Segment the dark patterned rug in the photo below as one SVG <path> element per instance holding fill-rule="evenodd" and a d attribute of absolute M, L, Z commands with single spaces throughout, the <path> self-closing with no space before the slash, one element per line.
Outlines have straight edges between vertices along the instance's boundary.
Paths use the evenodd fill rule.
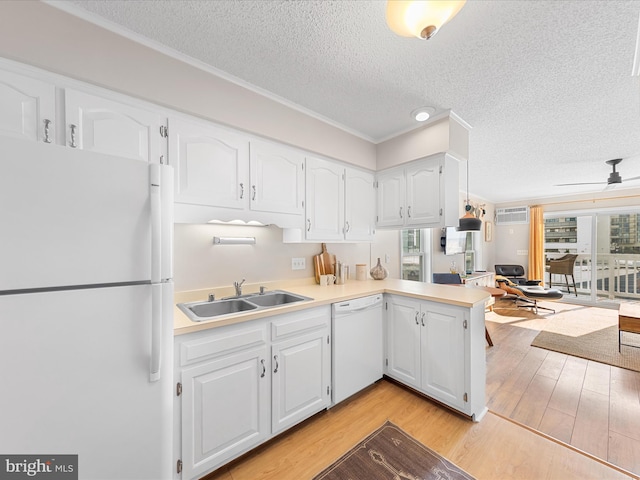
<path fill-rule="evenodd" d="M 423 445 L 390 422 L 386 422 L 383 426 L 371 434 L 321 473 L 312 480 L 473 480 L 473 477 L 435 452 Z"/>

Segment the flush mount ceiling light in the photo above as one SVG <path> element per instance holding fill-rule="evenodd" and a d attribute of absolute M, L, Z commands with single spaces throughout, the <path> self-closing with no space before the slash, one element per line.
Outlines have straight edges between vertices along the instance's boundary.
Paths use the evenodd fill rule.
<path fill-rule="evenodd" d="M 411 1 L 389 0 L 387 3 L 386 20 L 388 25 L 392 31 L 401 36 L 429 39 L 435 35 L 440 29 L 445 24 L 453 18 L 462 8 L 467 0 L 443 0 L 421 1 Z"/>
<path fill-rule="evenodd" d="M 432 114 L 435 113 L 435 108 L 431 107 L 421 107 L 411 112 L 411 117 L 415 119 L 415 120 L 419 122 L 423 122 L 429 119 Z"/>

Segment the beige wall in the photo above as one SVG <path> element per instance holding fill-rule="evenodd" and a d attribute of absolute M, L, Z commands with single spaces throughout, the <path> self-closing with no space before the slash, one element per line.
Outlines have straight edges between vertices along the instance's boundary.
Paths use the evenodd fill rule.
<path fill-rule="evenodd" d="M 176 291 L 186 291 L 233 285 L 234 281 L 246 278 L 247 284 L 266 282 L 277 280 L 306 279 L 314 276 L 312 257 L 322 251 L 320 243 L 300 244 L 282 244 L 282 230 L 276 227 L 256 227 L 217 225 L 196 225 L 176 224 L 174 230 L 175 239 L 174 250 L 174 278 Z M 377 232 L 375 244 L 362 243 L 356 244 L 345 243 L 327 244 L 327 251 L 336 255 L 336 259 L 350 266 L 355 279 L 355 263 L 366 263 L 369 270 L 380 256 L 384 264 L 385 255 L 389 255 L 390 261 L 384 265 L 396 279 L 399 274 L 399 245 L 397 232 Z M 246 237 L 256 237 L 256 245 L 213 245 L 213 236 Z M 291 261 L 292 257 L 304 257 L 306 262 L 306 270 L 291 270 Z"/>
<path fill-rule="evenodd" d="M 374 144 L 289 107 L 211 74 L 38 1 L 0 1 L 0 56 L 38 67 L 233 127 L 270 138 L 320 154 L 366 168 L 375 170 L 376 149 Z"/>
<path fill-rule="evenodd" d="M 444 118 L 434 123 L 413 131 L 406 133 L 377 145 L 377 169 L 380 170 L 388 168 L 417 159 L 433 154 L 447 151 L 449 144 L 449 118 Z"/>

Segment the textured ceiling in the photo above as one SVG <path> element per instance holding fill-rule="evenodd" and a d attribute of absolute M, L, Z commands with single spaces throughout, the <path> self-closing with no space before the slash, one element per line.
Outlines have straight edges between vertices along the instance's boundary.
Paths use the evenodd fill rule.
<path fill-rule="evenodd" d="M 604 186 L 556 187 L 557 183 L 605 181 L 611 169 L 603 161 L 613 158 L 626 158 L 618 168 L 623 178 L 640 176 L 640 80 L 632 74 L 640 9 L 640 1 L 505 1 L 469 0 L 459 14 L 428 42 L 396 36 L 385 25 L 386 1 L 298 1 L 254 0 L 228 1 L 72 0 L 65 3 L 88 18 L 105 19 L 280 97 L 376 143 L 417 126 L 408 114 L 418 106 L 429 105 L 441 110 L 450 109 L 473 127 L 470 133 L 470 192 L 494 203 L 598 191 Z M 617 190 L 640 186 L 640 180 L 617 186 Z"/>

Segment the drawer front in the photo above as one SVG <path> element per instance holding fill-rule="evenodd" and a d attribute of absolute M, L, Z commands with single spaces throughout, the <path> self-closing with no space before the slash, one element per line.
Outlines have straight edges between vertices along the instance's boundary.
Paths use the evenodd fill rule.
<path fill-rule="evenodd" d="M 180 363 L 181 366 L 189 365 L 204 360 L 241 351 L 263 345 L 267 344 L 267 337 L 266 322 L 260 322 L 259 324 L 248 327 L 233 326 L 214 329 L 208 331 L 194 339 L 181 342 L 179 347 Z"/>
<path fill-rule="evenodd" d="M 272 341 L 277 340 L 301 333 L 311 331 L 328 326 L 330 324 L 331 316 L 330 306 L 324 306 L 280 316 L 271 322 L 271 337 Z"/>

